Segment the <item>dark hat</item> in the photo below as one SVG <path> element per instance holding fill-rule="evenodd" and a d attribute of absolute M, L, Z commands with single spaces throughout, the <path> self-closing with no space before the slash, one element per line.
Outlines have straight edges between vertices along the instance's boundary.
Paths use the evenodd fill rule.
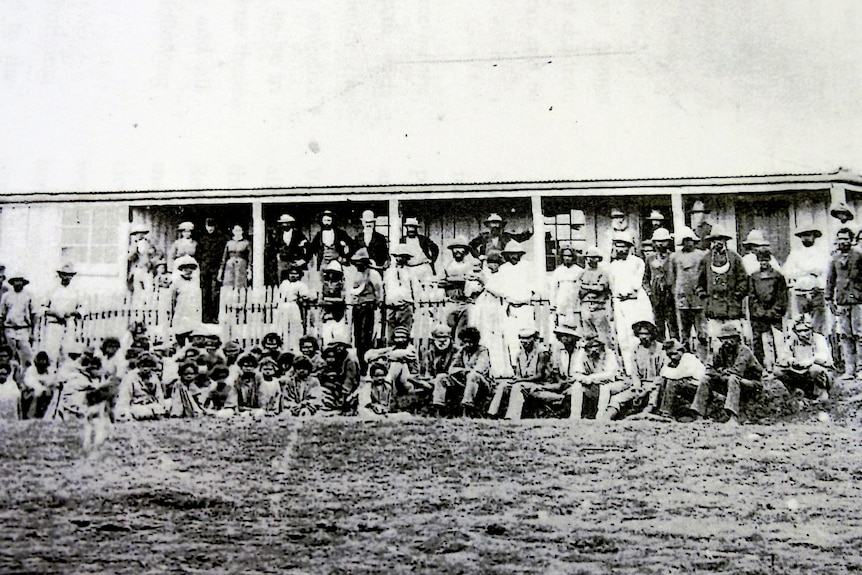
<path fill-rule="evenodd" d="M 651 334 L 655 335 L 657 331 L 656 325 L 652 322 L 647 320 L 636 321 L 632 326 L 632 329 L 635 334 L 642 329 L 647 329 Z"/>

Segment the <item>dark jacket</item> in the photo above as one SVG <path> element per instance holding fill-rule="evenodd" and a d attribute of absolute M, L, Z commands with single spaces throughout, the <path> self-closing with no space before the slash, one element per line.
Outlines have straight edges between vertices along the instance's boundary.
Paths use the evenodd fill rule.
<path fill-rule="evenodd" d="M 389 260 L 389 250 L 387 238 L 383 235 L 376 231 L 372 234 L 370 245 L 365 245 L 364 232 L 360 231 L 354 238 L 354 252 L 363 247 L 366 248 L 372 261 L 376 267 L 380 268 L 384 267 Z"/>
<path fill-rule="evenodd" d="M 825 297 L 827 301 L 831 301 L 838 305 L 855 305 L 862 304 L 862 254 L 852 249 L 848 254 L 842 254 L 838 252 L 833 255 L 828 267 Z"/>
<path fill-rule="evenodd" d="M 749 278 L 750 287 L 749 306 L 750 315 L 752 319 L 780 320 L 787 310 L 788 302 L 788 294 L 786 281 L 781 273 L 770 268 L 766 271 L 756 271 Z"/>
<path fill-rule="evenodd" d="M 417 235 L 418 242 L 425 256 L 430 260 L 432 270 L 436 275 L 435 263 L 439 256 L 439 248 L 436 243 L 435 243 L 426 236 L 422 235 Z M 400 244 L 406 244 L 406 238 L 402 237 L 399 241 Z"/>
<path fill-rule="evenodd" d="M 488 247 L 496 241 L 489 232 L 483 232 L 478 236 L 471 240 L 469 244 L 472 255 L 476 258 L 487 255 Z M 528 231 L 517 234 L 512 233 L 507 231 L 503 231 L 497 245 L 500 252 L 504 248 L 509 241 L 514 240 L 520 243 L 525 241 L 532 237 L 532 231 Z"/>
<path fill-rule="evenodd" d="M 339 256 L 343 262 L 347 262 L 354 251 L 352 240 L 346 231 L 340 228 L 334 228 L 335 236 L 335 241 L 334 246 Z M 320 269 L 320 264 L 322 259 L 324 248 L 322 241 L 322 231 L 318 231 L 312 240 L 309 247 L 309 255 L 316 258 L 318 269 Z"/>
<path fill-rule="evenodd" d="M 735 252 L 728 249 L 727 254 L 730 267 L 726 273 L 720 274 L 715 273 L 711 267 L 712 255 L 708 253 L 704 256 L 699 265 L 699 275 L 697 291 L 704 299 L 705 304 L 704 308 L 706 318 L 713 319 L 740 319 L 744 317 L 743 303 L 749 288 L 748 278 L 741 257 Z"/>
<path fill-rule="evenodd" d="M 281 275 L 291 264 L 301 262 L 302 269 L 307 269 L 307 263 L 309 259 L 308 249 L 309 245 L 306 237 L 300 230 L 294 230 L 289 244 L 284 243 L 282 231 L 277 231 L 276 236 L 270 236 L 265 247 L 265 284 L 270 285 L 279 285 L 281 281 Z"/>
<path fill-rule="evenodd" d="M 760 381 L 762 377 L 763 368 L 749 347 L 740 342 L 735 351 L 731 353 L 725 348 L 720 348 L 718 352 L 714 355 L 713 360 L 707 367 L 706 373 L 707 377 L 714 377 L 722 375 L 736 375 L 746 380 L 753 381 Z"/>

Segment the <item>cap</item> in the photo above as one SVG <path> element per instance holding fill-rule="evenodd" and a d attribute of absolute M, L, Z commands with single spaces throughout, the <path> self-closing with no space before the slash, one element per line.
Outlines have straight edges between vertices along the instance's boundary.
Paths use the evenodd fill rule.
<path fill-rule="evenodd" d="M 335 272 L 339 273 L 343 273 L 343 268 L 340 262 L 333 260 L 326 265 L 323 271 Z"/>
<path fill-rule="evenodd" d="M 559 334 L 568 335 L 579 338 L 583 337 L 583 335 L 580 331 L 573 327 L 564 325 L 559 325 L 553 330 L 555 334 Z"/>
<path fill-rule="evenodd" d="M 403 224 L 404 228 L 410 226 L 419 227 L 419 223 L 417 219 L 414 217 L 409 217 L 404 220 Z"/>
<path fill-rule="evenodd" d="M 662 221 L 665 219 L 663 215 L 657 210 L 652 210 L 650 214 L 647 219 L 650 220 L 657 220 Z"/>
<path fill-rule="evenodd" d="M 185 255 L 178 258 L 174 261 L 174 267 L 177 269 L 187 268 L 188 267 L 195 268 L 199 267 L 196 261 L 191 255 Z"/>
<path fill-rule="evenodd" d="M 57 271 L 59 274 L 66 275 L 75 275 L 77 272 L 73 264 L 67 262 L 62 265 Z"/>
<path fill-rule="evenodd" d="M 651 334 L 655 335 L 657 330 L 656 326 L 653 322 L 646 320 L 641 320 L 632 324 L 632 329 L 635 334 L 641 329 L 645 329 L 649 330 Z"/>
<path fill-rule="evenodd" d="M 619 209 L 614 207 L 611 211 L 610 216 L 611 218 L 624 217 L 627 215 Z"/>
<path fill-rule="evenodd" d="M 718 337 L 720 339 L 735 337 L 742 337 L 739 329 L 735 324 L 727 323 L 723 325 L 722 324 Z"/>
<path fill-rule="evenodd" d="M 595 246 L 589 246 L 586 250 L 585 254 L 585 258 L 589 259 L 590 258 L 595 258 L 600 260 L 604 259 L 604 257 L 600 250 Z"/>
<path fill-rule="evenodd" d="M 763 232 L 757 229 L 752 229 L 748 234 L 743 242 L 743 246 L 744 245 L 767 246 L 771 244 L 764 238 Z"/>
<path fill-rule="evenodd" d="M 538 336 L 538 330 L 534 327 L 526 327 L 518 330 L 518 337 L 524 339 L 533 337 Z"/>
<path fill-rule="evenodd" d="M 355 262 L 364 261 L 370 261 L 370 257 L 367 248 L 364 247 L 357 250 L 351 257 L 351 261 Z"/>
<path fill-rule="evenodd" d="M 504 220 L 499 214 L 495 213 L 491 213 L 484 221 L 484 223 L 502 223 L 505 221 Z"/>
<path fill-rule="evenodd" d="M 277 224 L 285 225 L 286 224 L 292 224 L 296 222 L 295 218 L 288 214 L 282 214 L 277 221 Z"/>

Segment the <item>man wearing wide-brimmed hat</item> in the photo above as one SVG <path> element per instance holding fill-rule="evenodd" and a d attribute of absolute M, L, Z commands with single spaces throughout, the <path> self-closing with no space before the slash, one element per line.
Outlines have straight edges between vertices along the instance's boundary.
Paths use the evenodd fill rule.
<path fill-rule="evenodd" d="M 374 346 L 375 332 L 379 333 L 380 321 L 375 321 L 375 313 L 383 302 L 383 283 L 379 272 L 371 267 L 371 260 L 366 248 L 360 248 L 351 257 L 351 262 L 356 269 L 351 286 L 348 291 L 349 303 L 353 303 L 353 312 L 352 316 L 353 324 L 354 343 L 363 372 L 367 366 L 365 359 L 365 353 Z"/>
<path fill-rule="evenodd" d="M 760 250 L 766 248 L 771 250 L 771 244 L 765 237 L 764 233 L 761 230 L 755 229 L 749 232 L 742 244 L 743 248 L 742 259 L 746 272 L 750 275 L 759 270 L 760 266 L 757 255 Z M 773 255 L 770 259 L 772 269 L 776 270 L 780 270 L 780 265 Z"/>
<path fill-rule="evenodd" d="M 372 210 L 364 210 L 361 216 L 362 231 L 357 234 L 354 239 L 354 249 L 366 248 L 373 263 L 379 269 L 385 268 L 389 263 L 389 247 L 387 238 L 382 234 L 376 231 L 376 224 L 377 218 Z"/>
<path fill-rule="evenodd" d="M 589 246 L 585 254 L 586 267 L 580 277 L 578 296 L 580 301 L 580 325 L 585 333 L 594 333 L 608 344 L 616 341 L 610 325 L 611 309 L 611 292 L 608 273 L 605 268 L 599 265 L 604 258 L 597 246 Z"/>
<path fill-rule="evenodd" d="M 656 251 L 646 259 L 644 284 L 647 288 L 650 301 L 653 308 L 658 340 L 662 341 L 668 336 L 678 339 L 678 329 L 675 310 L 673 292 L 672 267 L 670 261 L 670 257 L 673 251 L 673 239 L 667 228 L 659 227 L 653 233 L 651 238 Z"/>
<path fill-rule="evenodd" d="M 470 241 L 470 248 L 473 256 L 477 258 L 486 255 L 490 251 L 497 251 L 501 252 L 510 241 L 524 242 L 532 236 L 532 231 L 526 231 L 518 233 L 509 232 L 505 230 L 506 220 L 497 213 L 492 213 L 483 222 L 488 229 Z"/>
<path fill-rule="evenodd" d="M 827 330 L 824 292 L 826 285 L 826 271 L 828 266 L 823 264 L 830 259 L 827 246 L 817 241 L 824 234 L 815 225 L 799 226 L 795 234 L 801 242 L 792 247 L 787 259 L 781 269 L 791 291 L 791 317 L 797 317 L 806 314 L 810 317 L 813 329 L 817 333 L 826 335 Z"/>
<path fill-rule="evenodd" d="M 279 285 L 283 274 L 291 267 L 297 267 L 303 271 L 307 269 L 307 265 L 310 258 L 308 239 L 298 227 L 296 219 L 291 214 L 283 213 L 275 223 L 275 235 L 268 234 L 265 250 L 265 285 Z"/>
<path fill-rule="evenodd" d="M 690 226 L 698 238 L 700 238 L 700 249 L 707 250 L 711 247 L 708 238 L 712 231 L 712 224 L 708 222 L 706 218 L 710 211 L 702 200 L 695 200 L 689 211 L 690 219 Z"/>
<path fill-rule="evenodd" d="M 416 217 L 407 217 L 402 223 L 405 235 L 400 238 L 399 243 L 407 247 L 412 255 L 410 265 L 414 270 L 414 278 L 419 281 L 426 281 L 436 274 L 436 264 L 440 251 L 440 247 L 426 236 L 419 233 L 420 223 Z"/>
<path fill-rule="evenodd" d="M 3 293 L 0 297 L 0 324 L 3 328 L 6 342 L 16 356 L 19 364 L 26 369 L 32 362 L 32 348 L 33 330 L 36 320 L 36 313 L 32 295 L 24 288 L 30 282 L 22 274 L 12 273 L 7 280 L 13 289 Z"/>
<path fill-rule="evenodd" d="M 641 320 L 654 321 L 653 310 L 648 296 L 643 287 L 645 264 L 639 257 L 630 253 L 635 243 L 634 236 L 630 231 L 616 233 L 613 238 L 613 250 L 616 255 L 607 267 L 613 301 L 613 314 L 617 340 L 623 365 L 627 374 L 631 375 L 634 369 L 633 352 L 637 345 L 637 340 L 631 330 L 631 325 Z"/>
<path fill-rule="evenodd" d="M 676 240 L 681 248 L 670 255 L 670 259 L 673 295 L 679 329 L 680 340 L 690 353 L 696 353 L 705 358 L 707 339 L 703 309 L 704 305 L 701 295 L 697 291 L 700 269 L 699 265 L 707 252 L 698 248 L 700 240 L 691 228 L 686 226 L 678 231 Z M 692 344 L 692 328 L 697 342 L 696 346 Z"/>
<path fill-rule="evenodd" d="M 792 331 L 786 343 L 786 351 L 778 357 L 774 371 L 775 378 L 782 382 L 791 394 L 800 389 L 806 398 L 821 401 L 828 401 L 832 382 L 832 355 L 825 337 L 821 334 L 815 332 L 811 323 L 806 317 L 801 317 L 794 322 Z"/>
<path fill-rule="evenodd" d="M 65 262 L 57 271 L 60 282 L 52 292 L 45 307 L 45 316 L 47 321 L 42 343 L 42 349 L 47 352 L 53 362 L 60 363 L 65 350 L 76 341 L 78 323 L 82 318 L 82 300 L 80 294 L 70 284 L 77 272 L 73 264 Z"/>
<path fill-rule="evenodd" d="M 395 244 L 390 251 L 395 263 L 386 269 L 383 274 L 387 336 L 387 341 L 391 344 L 393 340 L 395 330 L 400 327 L 404 328 L 410 333 L 412 332 L 415 303 L 415 288 L 412 274 L 413 268 L 409 267 L 409 263 L 412 258 L 412 252 L 403 244 Z"/>
<path fill-rule="evenodd" d="M 826 281 L 825 300 L 835 316 L 835 331 L 840 340 L 843 360 L 845 365 L 843 377 L 847 379 L 857 378 L 862 380 L 862 253 L 852 248 L 853 232 L 850 228 L 843 227 L 836 233 L 837 249 L 829 262 Z"/>
<path fill-rule="evenodd" d="M 349 235 L 344 229 L 335 226 L 335 215 L 331 210 L 326 210 L 321 213 L 319 220 L 320 228 L 309 244 L 309 255 L 316 258 L 318 271 L 322 269 L 331 261 L 338 261 L 343 264 L 347 263 L 354 250 L 352 240 Z"/>
<path fill-rule="evenodd" d="M 707 334 L 711 341 L 711 347 L 717 347 L 717 336 L 722 326 L 729 323 L 735 325 L 742 333 L 745 314 L 744 303 L 749 291 L 748 276 L 740 255 L 727 247 L 727 243 L 732 237 L 730 233 L 715 225 L 708 237 L 710 244 L 710 252 L 701 260 L 699 267 L 698 292 L 705 300 L 705 317 L 707 321 Z"/>
<path fill-rule="evenodd" d="M 140 222 L 131 223 L 129 232 L 130 242 L 127 258 L 127 279 L 129 290 L 135 295 L 135 299 L 139 301 L 153 289 L 153 274 L 155 262 L 159 260 L 161 255 L 149 239 L 150 227 Z"/>
<path fill-rule="evenodd" d="M 632 330 L 639 342 L 634 354 L 634 371 L 628 379 L 629 387 L 623 391 L 612 396 L 604 418 L 613 419 L 646 411 L 651 412 L 658 409 L 660 386 L 660 374 L 666 359 L 662 346 L 657 340 L 657 327 L 653 322 L 645 321 L 639 321 L 632 326 Z"/>
<path fill-rule="evenodd" d="M 466 237 L 458 234 L 455 239 L 449 242 L 446 247 L 452 253 L 452 260 L 447 263 L 443 271 L 444 276 L 439 285 L 444 289 L 446 297 L 446 316 L 448 325 L 453 326 L 453 336 L 457 339 L 462 329 L 468 325 L 468 314 L 472 313 L 472 302 L 465 292 L 467 281 L 477 276 L 480 269 L 480 263 L 472 257 Z"/>

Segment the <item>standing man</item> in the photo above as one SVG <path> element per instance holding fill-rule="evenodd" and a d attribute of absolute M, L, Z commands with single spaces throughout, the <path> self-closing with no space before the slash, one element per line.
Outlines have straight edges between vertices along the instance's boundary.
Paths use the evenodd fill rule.
<path fill-rule="evenodd" d="M 691 228 L 685 226 L 679 233 L 678 241 L 681 245 L 681 250 L 670 254 L 670 282 L 673 294 L 681 342 L 690 353 L 697 353 L 703 358 L 707 344 L 702 297 L 697 291 L 701 261 L 707 252 L 697 248 L 700 241 Z M 692 345 L 692 330 L 694 328 L 697 345 Z"/>
<path fill-rule="evenodd" d="M 653 321 L 653 310 L 647 294 L 643 289 L 643 282 L 645 271 L 645 264 L 642 259 L 630 253 L 634 245 L 634 236 L 628 231 L 617 234 L 613 240 L 614 257 L 607 268 L 613 302 L 614 321 L 618 345 L 622 361 L 626 374 L 631 375 L 634 369 L 633 354 L 638 342 L 630 327 L 640 320 Z"/>
<path fill-rule="evenodd" d="M 353 322 L 354 342 L 361 368 L 361 373 L 364 373 L 367 366 L 365 355 L 374 345 L 375 319 L 375 313 L 383 301 L 383 284 L 379 273 L 370 267 L 371 261 L 368 252 L 365 248 L 361 248 L 350 258 L 356 269 L 349 295 L 353 306 L 352 318 Z"/>
<path fill-rule="evenodd" d="M 32 363 L 33 357 L 31 346 L 35 321 L 35 313 L 32 295 L 29 291 L 24 289 L 29 282 L 23 275 L 18 274 L 10 276 L 9 281 L 13 289 L 4 293 L 0 297 L 0 325 L 2 325 L 7 344 L 17 356 L 17 361 L 23 368 L 27 368 Z"/>
<path fill-rule="evenodd" d="M 483 224 L 489 229 L 470 241 L 470 248 L 473 256 L 477 258 L 484 256 L 490 251 L 497 251 L 502 252 L 508 243 L 513 240 L 517 242 L 524 242 L 532 236 L 532 231 L 513 233 L 504 230 L 506 222 L 499 214 L 493 213 L 487 217 Z"/>
<path fill-rule="evenodd" d="M 410 217 L 405 219 L 403 225 L 406 235 L 400 238 L 399 243 L 407 247 L 412 255 L 410 266 L 414 269 L 414 278 L 421 281 L 429 279 L 431 276 L 436 275 L 436 270 L 435 266 L 440 251 L 439 246 L 426 236 L 418 233 L 419 223 L 416 218 Z"/>
<path fill-rule="evenodd" d="M 707 321 L 707 334 L 710 339 L 710 348 L 717 347 L 716 339 L 722 327 L 727 324 L 734 325 L 739 333 L 743 333 L 744 311 L 744 301 L 748 293 L 748 278 L 741 256 L 727 247 L 727 243 L 731 238 L 730 234 L 715 226 L 708 238 L 710 245 L 710 252 L 701 260 L 699 267 L 697 292 L 705 299 L 705 317 Z"/>
<path fill-rule="evenodd" d="M 606 270 L 598 265 L 604 257 L 596 246 L 590 246 L 586 251 L 585 258 L 586 266 L 581 275 L 578 290 L 578 295 L 580 302 L 580 327 L 584 334 L 594 334 L 609 346 L 615 339 L 609 322 L 612 315 L 610 280 Z"/>
<path fill-rule="evenodd" d="M 576 254 L 572 248 L 567 247 L 561 249 L 559 253 L 561 262 L 551 274 L 551 302 L 556 314 L 556 325 L 578 325 L 580 321 L 579 307 L 580 303 L 578 296 L 578 283 L 585 268 L 576 264 Z"/>
<path fill-rule="evenodd" d="M 283 274 L 292 267 L 305 270 L 310 259 L 309 244 L 305 235 L 297 228 L 295 218 L 289 214 L 282 214 L 276 222 L 277 234 L 267 243 L 265 261 L 266 265 L 265 280 L 267 285 L 279 285 Z"/>
<path fill-rule="evenodd" d="M 824 246 L 817 245 L 817 241 L 823 234 L 819 229 L 812 227 L 802 227 L 794 234 L 800 239 L 801 245 L 792 249 L 781 270 L 791 291 L 791 317 L 797 317 L 808 313 L 815 333 L 826 335 L 826 309 L 824 295 L 826 284 L 826 263 L 830 258 L 828 251 Z"/>
<path fill-rule="evenodd" d="M 772 254 L 770 248 L 760 248 L 756 254 L 760 268 L 749 276 L 750 285 L 749 290 L 749 315 L 752 329 L 753 345 L 754 353 L 761 365 L 769 366 L 765 361 L 765 353 L 763 339 L 764 334 L 772 341 L 773 354 L 779 354 L 782 341 L 782 321 L 787 310 L 788 298 L 788 292 L 786 282 L 782 274 L 774 269 L 771 265 Z M 777 330 L 781 341 L 777 340 L 775 334 Z"/>
<path fill-rule="evenodd" d="M 655 316 L 655 326 L 658 340 L 664 341 L 668 334 L 673 338 L 678 338 L 677 324 L 673 293 L 672 275 L 670 258 L 673 252 L 673 239 L 666 228 L 657 228 L 652 235 L 652 240 L 655 250 L 653 254 L 646 259 L 644 282 Z"/>
<path fill-rule="evenodd" d="M 214 218 L 208 217 L 205 219 L 204 232 L 198 240 L 197 251 L 197 257 L 200 267 L 200 279 L 202 294 L 202 318 L 205 323 L 214 323 L 218 322 L 219 300 L 219 287 L 217 279 L 224 249 L 225 238 L 217 231 Z"/>
<path fill-rule="evenodd" d="M 375 267 L 382 270 L 389 265 L 389 250 L 387 238 L 383 235 L 376 231 L 376 217 L 373 211 L 369 210 L 365 210 L 361 215 L 362 231 L 355 236 L 354 241 L 354 245 L 355 249 L 366 248 Z"/>
<path fill-rule="evenodd" d="M 742 259 L 746 272 L 750 275 L 761 269 L 758 259 L 758 252 L 764 248 L 771 249 L 771 245 L 764 235 L 762 231 L 755 229 L 749 232 L 742 244 L 744 251 Z M 771 267 L 776 270 L 780 269 L 780 265 L 775 258 L 771 255 Z"/>
<path fill-rule="evenodd" d="M 309 254 L 316 258 L 318 271 L 323 269 L 330 261 L 338 261 L 343 265 L 347 263 L 348 259 L 353 252 L 352 241 L 346 231 L 334 226 L 334 213 L 326 209 L 321 215 L 319 222 L 321 228 L 313 238 L 309 247 Z"/>
<path fill-rule="evenodd" d="M 852 248 L 853 234 L 851 228 L 843 227 L 836 233 L 837 249 L 830 262 L 827 271 L 825 299 L 836 318 L 836 332 L 840 339 L 845 368 L 843 378 L 847 379 L 862 376 L 862 254 Z"/>
<path fill-rule="evenodd" d="M 404 246 L 399 244 L 392 248 L 392 256 L 395 260 L 395 264 L 383 271 L 385 306 L 385 311 L 387 331 L 387 341 L 391 344 L 394 338 L 394 331 L 400 327 L 405 329 L 411 335 L 413 326 L 415 298 L 412 277 L 412 270 L 409 266 L 409 262 L 413 255 Z"/>
<path fill-rule="evenodd" d="M 82 303 L 80 295 L 70 284 L 76 273 L 74 266 L 70 263 L 66 263 L 57 270 L 60 283 L 51 294 L 45 308 L 45 314 L 47 322 L 42 349 L 48 353 L 52 361 L 62 364 L 62 355 L 75 341 L 78 323 L 82 318 Z"/>

